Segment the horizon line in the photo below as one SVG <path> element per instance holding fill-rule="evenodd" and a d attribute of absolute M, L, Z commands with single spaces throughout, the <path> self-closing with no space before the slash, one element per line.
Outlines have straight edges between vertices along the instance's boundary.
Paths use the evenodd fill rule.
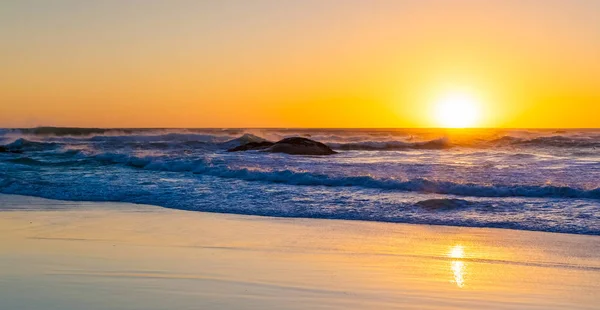
<path fill-rule="evenodd" d="M 535 129 L 540 130 L 545 129 L 549 130 L 556 129 L 567 129 L 571 130 L 584 129 L 600 129 L 600 127 L 225 127 L 147 127 L 99 127 L 95 126 L 91 127 L 67 126 L 36 126 L 32 127 L 0 127 L 0 129 L 10 129 L 14 130 L 27 129 L 52 128 L 61 129 L 129 129 L 127 130 L 136 129 L 146 129 L 150 130 L 155 129 L 204 129 L 208 130 L 213 129 L 228 129 L 232 130 L 239 129 L 314 129 L 345 130 L 353 129 L 370 130 L 383 130 L 414 129 L 459 130 L 482 129 Z"/>

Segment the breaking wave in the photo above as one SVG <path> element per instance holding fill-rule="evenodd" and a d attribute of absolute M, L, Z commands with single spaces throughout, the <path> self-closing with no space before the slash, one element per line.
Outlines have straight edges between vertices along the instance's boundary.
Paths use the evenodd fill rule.
<path fill-rule="evenodd" d="M 327 143 L 327 145 L 335 149 L 342 150 L 392 150 L 415 149 L 446 149 L 452 147 L 449 139 L 447 137 L 426 141 L 415 142 L 395 141 L 367 141 L 344 143 Z"/>
<path fill-rule="evenodd" d="M 600 199 L 600 187 L 592 189 L 584 189 L 565 186 L 541 185 L 516 185 L 496 184 L 488 185 L 432 180 L 420 178 L 404 180 L 389 178 L 376 178 L 368 175 L 360 176 L 336 176 L 309 172 L 289 170 L 270 170 L 247 168 L 232 168 L 223 164 L 203 159 L 190 160 L 149 157 L 138 157 L 124 154 L 105 153 L 92 156 L 93 159 L 106 164 L 121 164 L 136 168 L 159 171 L 180 172 L 189 172 L 217 177 L 254 181 L 310 186 L 347 187 L 353 186 L 357 187 L 414 192 L 442 194 L 477 197 L 523 197 L 546 198 L 577 198 Z"/>
<path fill-rule="evenodd" d="M 236 135 L 245 132 L 241 129 L 184 129 L 162 128 L 88 128 L 66 127 L 36 127 L 34 128 L 26 128 L 4 129 L 4 133 L 20 134 L 24 135 L 47 136 L 100 136 L 104 135 L 108 136 L 119 135 L 157 135 L 163 133 L 207 133 Z"/>
<path fill-rule="evenodd" d="M 547 136 L 532 138 L 528 139 L 510 136 L 503 136 L 503 137 L 495 139 L 489 141 L 489 144 L 496 145 L 530 146 L 535 147 L 560 147 L 583 148 L 591 148 L 600 147 L 600 140 L 587 137 L 578 137 L 556 136 Z"/>
<path fill-rule="evenodd" d="M 31 141 L 23 138 L 19 138 L 11 143 L 4 145 L 4 148 L 14 151 L 40 151 L 55 148 L 59 146 L 57 143 L 49 142 L 41 142 Z"/>

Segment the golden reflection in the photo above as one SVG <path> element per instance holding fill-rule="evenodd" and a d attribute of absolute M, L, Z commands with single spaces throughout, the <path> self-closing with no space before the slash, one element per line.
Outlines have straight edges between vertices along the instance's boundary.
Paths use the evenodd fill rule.
<path fill-rule="evenodd" d="M 451 249 L 448 256 L 455 259 L 451 261 L 451 269 L 454 278 L 454 282 L 459 288 L 463 288 L 465 284 L 466 264 L 462 261 L 460 259 L 464 258 L 464 247 L 461 245 L 454 245 Z"/>
<path fill-rule="evenodd" d="M 465 266 L 464 262 L 460 261 L 452 261 L 451 266 L 452 271 L 454 276 L 454 281 L 459 288 L 463 288 L 465 283 L 464 278 L 465 270 Z"/>
<path fill-rule="evenodd" d="M 464 258 L 464 247 L 461 245 L 454 245 L 449 253 L 449 256 L 452 258 Z"/>

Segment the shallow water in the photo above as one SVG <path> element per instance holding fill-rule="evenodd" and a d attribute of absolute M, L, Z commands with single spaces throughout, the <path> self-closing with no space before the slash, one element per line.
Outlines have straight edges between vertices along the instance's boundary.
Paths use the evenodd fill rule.
<path fill-rule="evenodd" d="M 600 302 L 600 236 L 592 236 L 495 229 L 382 223 L 378 222 L 262 217 L 182 211 L 150 206 L 119 203 L 69 202 L 22 196 L 0 195 L 0 222 L 0 309 L 89 309 L 145 309 L 456 309 L 597 309 Z"/>
<path fill-rule="evenodd" d="M 506 228 L 600 235 L 600 130 L 416 130 L 378 130 L 206 129 L 89 129 L 39 128 L 34 130 L 1 130 L 0 142 L 10 153 L 0 153 L 0 193 L 21 194 L 68 200 L 117 201 L 151 204 L 177 209 L 290 217 L 307 217 Z M 284 137 L 303 136 L 325 143 L 340 153 L 330 156 L 296 156 L 258 152 L 227 153 L 227 149 L 248 140 L 249 134 L 275 141 Z"/>

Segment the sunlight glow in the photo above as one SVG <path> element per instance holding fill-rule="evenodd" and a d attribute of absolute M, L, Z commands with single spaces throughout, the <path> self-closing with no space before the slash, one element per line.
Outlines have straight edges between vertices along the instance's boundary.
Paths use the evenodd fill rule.
<path fill-rule="evenodd" d="M 455 245 L 451 250 L 449 254 L 448 253 L 449 257 L 454 258 L 464 258 L 464 247 L 460 245 Z"/>
<path fill-rule="evenodd" d="M 478 121 L 480 104 L 474 97 L 464 93 L 449 93 L 437 100 L 435 108 L 436 120 L 440 126 L 448 128 L 462 128 L 474 126 Z"/>

